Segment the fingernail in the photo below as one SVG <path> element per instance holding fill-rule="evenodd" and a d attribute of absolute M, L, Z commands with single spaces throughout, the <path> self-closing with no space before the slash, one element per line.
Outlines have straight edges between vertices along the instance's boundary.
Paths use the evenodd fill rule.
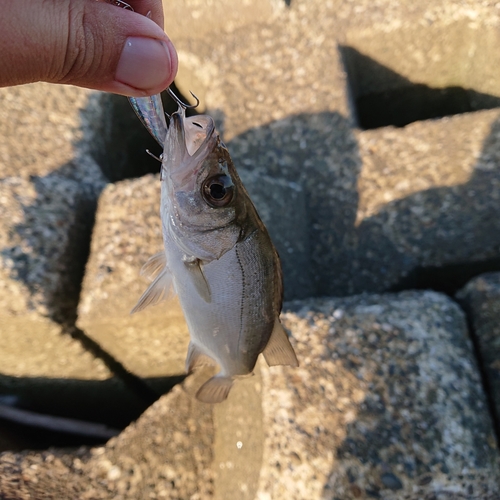
<path fill-rule="evenodd" d="M 127 39 L 120 58 L 115 75 L 115 80 L 122 83 L 138 89 L 147 90 L 163 85 L 169 85 L 172 71 L 171 64 L 171 57 L 168 45 L 164 42 L 152 38 L 130 37 Z"/>

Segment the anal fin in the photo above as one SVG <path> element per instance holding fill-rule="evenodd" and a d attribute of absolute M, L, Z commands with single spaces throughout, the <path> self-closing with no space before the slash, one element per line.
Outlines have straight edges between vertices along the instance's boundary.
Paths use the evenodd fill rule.
<path fill-rule="evenodd" d="M 276 318 L 273 330 L 270 338 L 263 352 L 266 361 L 269 366 L 282 365 L 286 365 L 295 367 L 300 366 L 293 348 L 290 343 L 286 333 L 278 318 Z"/>
<path fill-rule="evenodd" d="M 199 401 L 210 404 L 219 403 L 226 399 L 233 384 L 233 380 L 231 377 L 221 376 L 214 376 L 204 383 L 196 393 L 196 397 Z"/>
<path fill-rule="evenodd" d="M 215 366 L 216 362 L 209 356 L 204 353 L 192 342 L 190 342 L 186 359 L 186 372 L 191 373 L 195 369 L 202 366 Z"/>

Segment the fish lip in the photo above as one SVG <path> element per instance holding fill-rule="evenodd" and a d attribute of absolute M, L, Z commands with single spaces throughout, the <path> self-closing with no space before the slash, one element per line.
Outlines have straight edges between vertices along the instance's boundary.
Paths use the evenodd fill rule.
<path fill-rule="evenodd" d="M 215 124 L 212 118 L 207 115 L 200 115 L 207 122 L 205 128 L 206 134 L 204 139 L 194 152 L 191 155 L 188 150 L 186 132 L 186 123 L 185 108 L 179 106 L 177 111 L 170 116 L 170 122 L 165 142 L 164 159 L 162 163 L 162 171 L 163 177 L 169 176 L 176 189 L 192 189 L 194 183 L 203 165 L 204 161 L 214 148 L 218 141 L 218 135 L 215 129 Z"/>

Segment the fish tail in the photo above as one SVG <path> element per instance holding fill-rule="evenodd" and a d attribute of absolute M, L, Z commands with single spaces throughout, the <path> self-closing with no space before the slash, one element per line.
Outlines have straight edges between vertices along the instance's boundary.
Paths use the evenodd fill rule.
<path fill-rule="evenodd" d="M 203 384 L 196 394 L 197 399 L 202 402 L 211 404 L 216 403 L 220 403 L 226 399 L 233 384 L 233 378 L 221 375 L 216 375 Z"/>

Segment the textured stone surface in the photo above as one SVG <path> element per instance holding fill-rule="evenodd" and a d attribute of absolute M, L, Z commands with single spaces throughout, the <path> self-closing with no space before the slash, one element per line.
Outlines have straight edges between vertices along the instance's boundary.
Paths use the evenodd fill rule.
<path fill-rule="evenodd" d="M 406 292 L 402 294 L 304 301 L 292 304 L 284 316 L 284 324 L 289 328 L 301 365 L 298 369 L 262 369 L 263 428 L 265 435 L 263 462 L 256 499 L 340 498 L 347 499 L 376 497 L 388 499 L 424 498 L 427 493 L 449 498 L 459 493 L 469 498 L 497 498 L 500 491 L 498 479 L 498 452 L 463 314 L 453 302 L 439 294 Z"/>
<path fill-rule="evenodd" d="M 81 189 L 87 193 L 89 198 L 94 199 L 102 187 L 105 181 L 98 166 L 89 154 L 95 137 L 96 124 L 104 119 L 100 102 L 102 94 L 85 89 L 64 85 L 55 85 L 44 82 L 0 89 L 0 153 L 1 177 L 20 177 L 27 179 L 34 175 L 42 177 L 55 174 L 78 181 Z"/>
<path fill-rule="evenodd" d="M 72 453 L 61 450 L 52 450 L 40 453 L 30 452 L 17 454 L 5 453 L 0 455 L 0 491 L 4 498 L 13 500 L 78 498 L 82 500 L 158 498 L 197 499 L 211 498 L 213 490 L 213 475 L 211 470 L 213 435 L 213 421 L 211 407 L 195 401 L 193 392 L 201 382 L 197 377 L 190 377 L 183 386 L 178 386 L 147 410 L 138 421 L 130 426 L 119 436 L 110 440 L 106 446 L 88 450 L 84 448 Z"/>
<path fill-rule="evenodd" d="M 12 377 L 36 377 L 103 380 L 112 375 L 102 362 L 93 358 L 77 341 L 62 333 L 62 327 L 52 320 L 64 321 L 74 314 L 78 297 L 78 285 L 82 272 L 82 262 L 89 233 L 87 217 L 89 213 L 81 192 L 75 182 L 55 175 L 30 181 L 20 178 L 7 178 L 0 180 L 0 345 L 0 384 L 5 392 L 16 394 L 16 384 Z"/>
<path fill-rule="evenodd" d="M 457 298 L 463 306 L 469 315 L 472 328 L 472 332 L 475 337 L 481 364 L 492 403 L 496 419 L 496 427 L 500 430 L 500 307 L 500 273 L 487 273 L 472 280 L 461 290 L 457 294 Z"/>
<path fill-rule="evenodd" d="M 35 178 L 30 181 L 19 178 L 7 178 L 0 181 L 1 226 L 0 235 L 0 271 L 2 275 L 0 282 L 0 309 L 4 315 L 20 316 L 30 311 L 42 316 L 65 317 L 75 308 L 82 271 L 82 262 L 85 257 L 85 249 L 88 245 L 89 229 L 88 218 L 92 216 L 77 184 L 60 176 L 51 176 L 43 178 Z"/>
<path fill-rule="evenodd" d="M 426 266 L 439 266 L 497 258 L 500 240 L 495 235 L 500 234 L 497 216 L 500 197 L 499 163 L 500 153 L 500 111 L 493 110 L 474 113 L 432 121 L 413 123 L 402 129 L 388 128 L 362 132 L 358 136 L 363 165 L 357 180 L 359 197 L 355 224 L 337 257 L 349 270 L 350 275 L 340 278 L 337 289 L 345 293 L 388 289 L 413 271 Z"/>
<path fill-rule="evenodd" d="M 166 22 L 180 53 L 181 68 L 177 82 L 186 95 L 188 87 L 201 95 L 204 105 L 223 124 L 224 135 L 238 167 L 298 183 L 303 188 L 309 226 L 313 295 L 344 295 L 366 291 L 386 291 L 423 266 L 440 266 L 470 259 L 497 257 L 496 243 L 476 237 L 497 232 L 490 213 L 498 211 L 495 158 L 500 150 L 497 129 L 498 112 L 467 114 L 434 122 L 421 122 L 406 128 L 355 133 L 356 115 L 354 100 L 370 93 L 405 88 L 418 84 L 433 87 L 463 86 L 473 109 L 500 104 L 500 79 L 492 64 L 482 62 L 490 53 L 492 62 L 497 58 L 499 11 L 494 2 L 447 2 L 439 6 L 432 2 L 313 2 L 295 1 L 257 23 L 251 22 L 225 30 L 214 30 L 213 43 L 207 43 L 205 37 L 186 36 L 191 30 L 177 30 L 174 17 Z M 182 21 L 194 28 L 197 22 L 186 5 Z"/>
<path fill-rule="evenodd" d="M 255 376 L 238 381 L 226 402 L 214 407 L 196 402 L 193 394 L 209 373 L 196 373 L 148 409 L 138 421 L 104 446 L 69 454 L 52 449 L 50 462 L 46 453 L 0 454 L 1 491 L 15 486 L 37 498 L 67 497 L 70 492 L 80 498 L 155 498 L 330 499 L 382 498 L 393 499 L 445 498 L 496 499 L 500 495 L 498 452 L 462 310 L 448 298 L 432 292 L 405 292 L 393 295 L 357 296 L 345 299 L 312 299 L 288 303 L 283 318 L 301 363 L 299 368 L 268 367 L 260 362 Z M 30 498 L 26 493 L 12 498 Z"/>
<path fill-rule="evenodd" d="M 351 81 L 354 97 L 407 87 L 413 83 L 422 84 L 435 88 L 459 86 L 465 89 L 473 100 L 472 107 L 478 109 L 489 99 L 500 96 L 500 82 L 493 66 L 500 63 L 498 51 L 494 50 L 500 41 L 498 29 L 499 22 L 497 7 L 490 10 L 486 5 L 461 5 L 457 2 L 450 2 L 446 5 L 434 5 L 430 2 L 419 2 L 417 8 L 402 7 L 400 15 L 384 23 L 376 22 L 369 26 L 347 27 L 342 45 L 358 53 L 346 53 L 348 70 L 353 77 Z"/>
<path fill-rule="evenodd" d="M 0 392 L 6 403 L 37 411 L 85 419 L 105 421 L 109 418 L 124 425 L 137 415 L 141 404 L 113 374 L 101 359 L 97 358 L 69 333 L 75 317 L 82 276 L 87 255 L 97 196 L 106 182 L 99 167 L 90 155 L 90 144 L 95 133 L 95 122 L 101 119 L 98 93 L 72 87 L 40 83 L 0 89 L 0 209 Z M 16 449 L 30 445 L 26 435 L 32 436 L 32 446 L 48 445 L 46 440 L 37 438 L 35 433 L 1 424 L 9 439 L 0 443 L 1 449 L 10 446 Z"/>
<path fill-rule="evenodd" d="M 84 279 L 78 313 L 78 326 L 131 372 L 142 377 L 155 377 L 179 375 L 184 373 L 184 362 L 189 339 L 186 325 L 178 301 L 166 302 L 131 316 L 130 311 L 149 284 L 140 274 L 140 270 L 149 257 L 162 250 L 161 224 L 159 214 L 160 185 L 159 178 L 151 175 L 110 185 L 104 191 L 99 201 L 89 258 Z"/>

